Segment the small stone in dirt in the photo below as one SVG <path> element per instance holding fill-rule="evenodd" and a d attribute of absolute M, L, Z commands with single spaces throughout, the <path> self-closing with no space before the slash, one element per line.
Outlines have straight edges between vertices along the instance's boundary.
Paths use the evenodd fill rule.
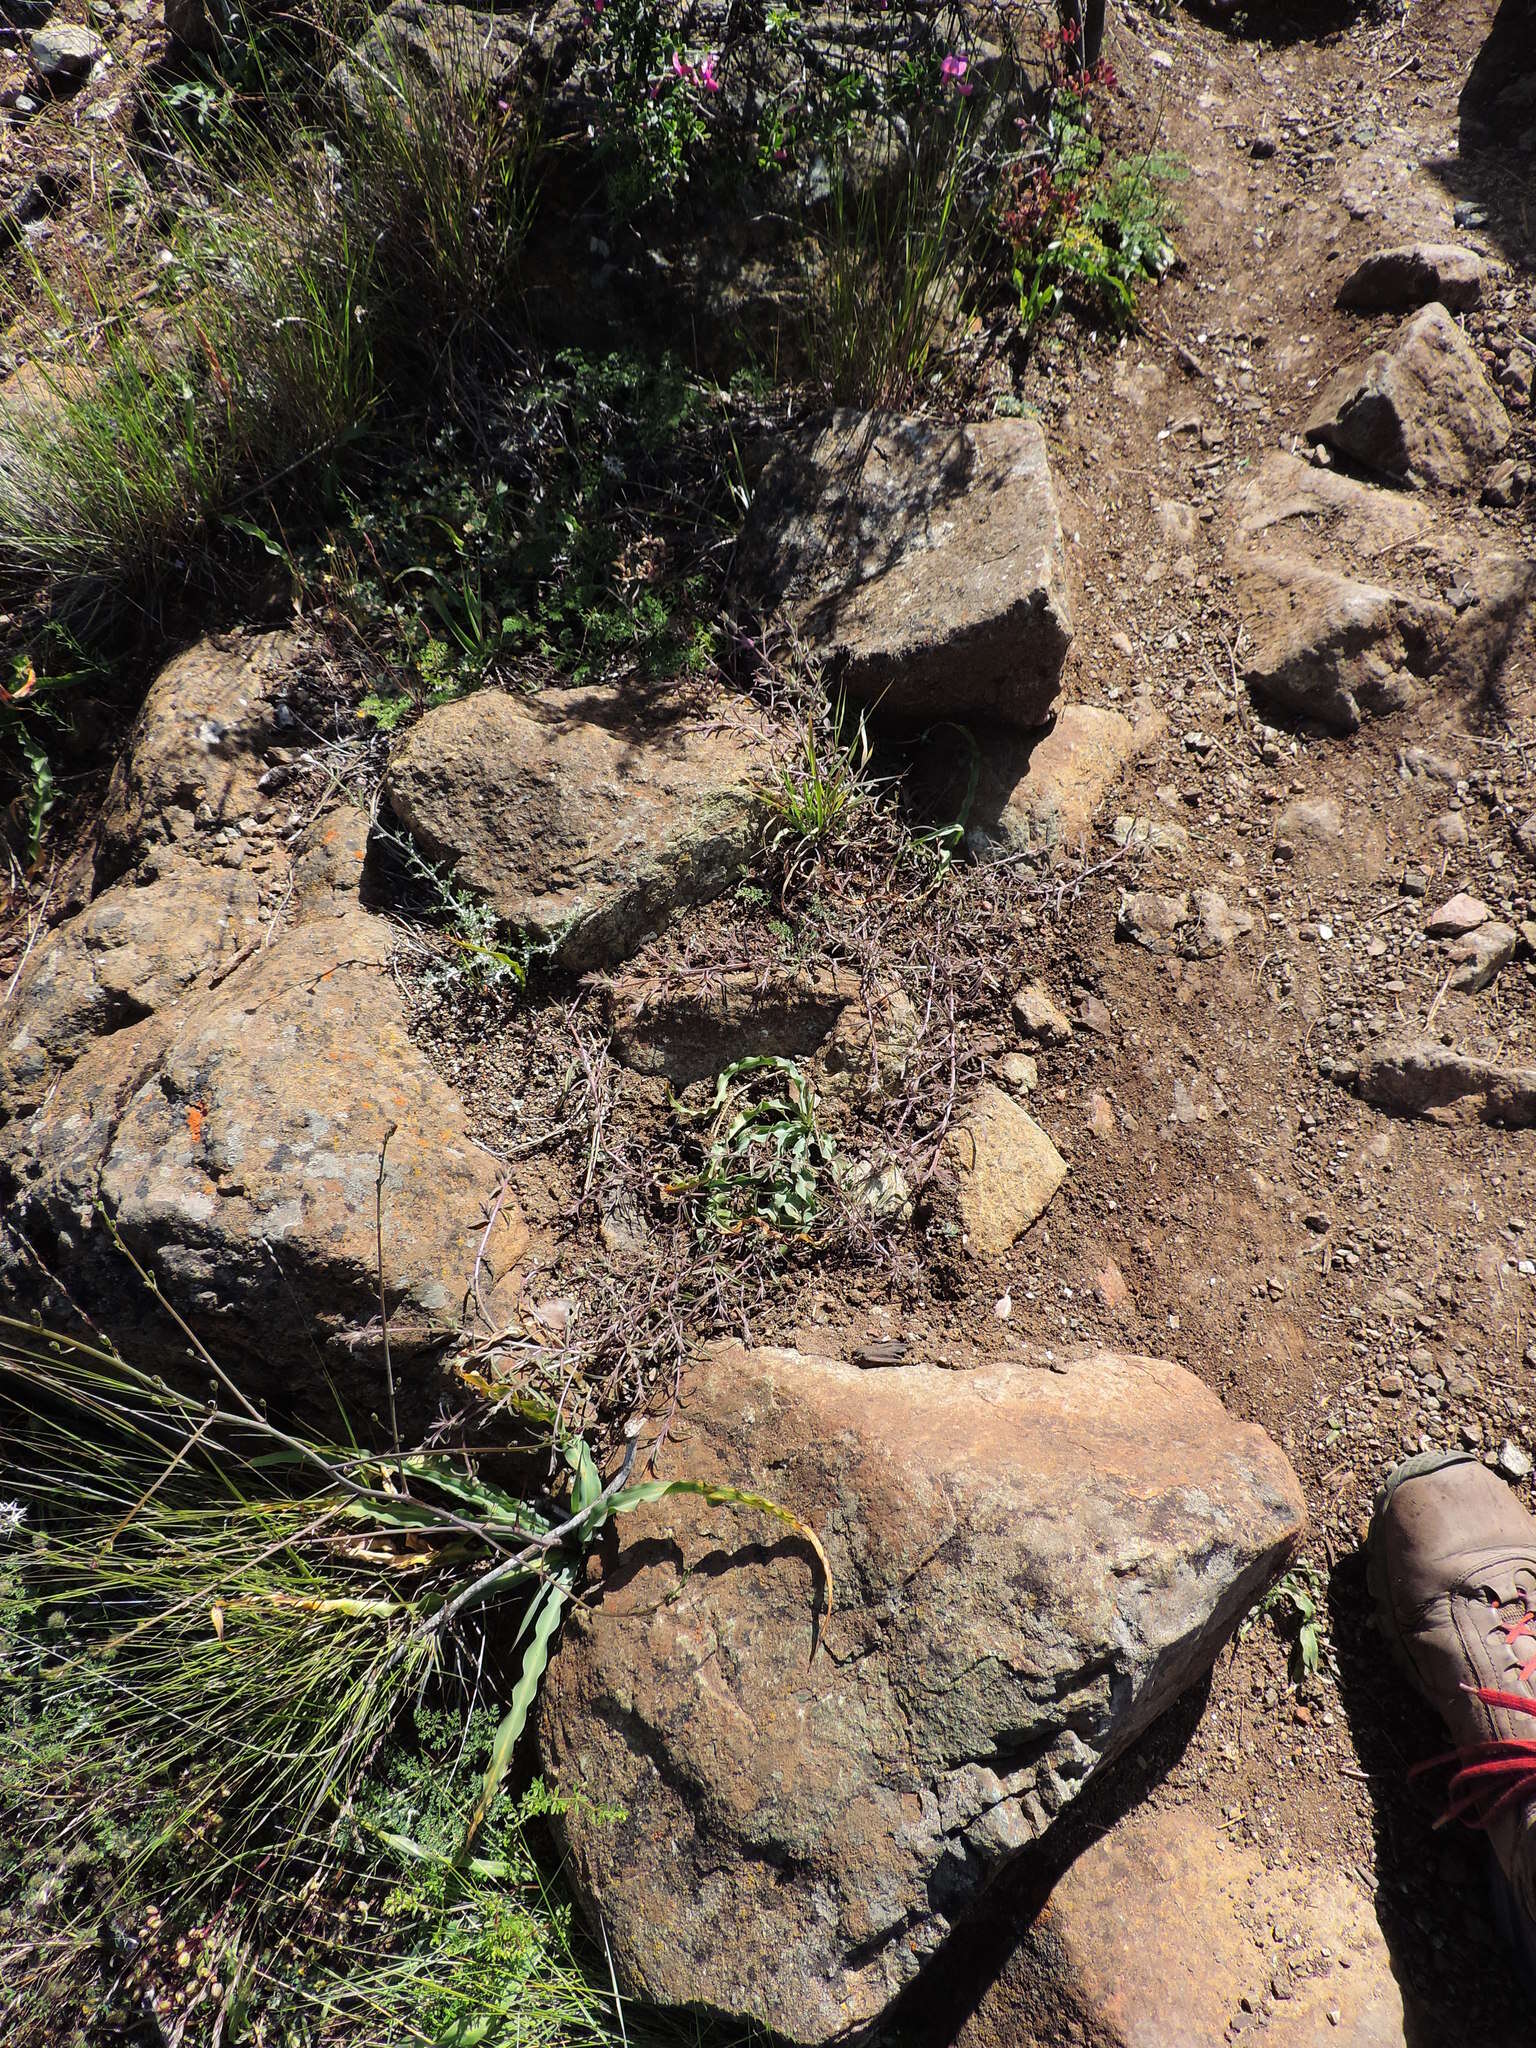
<path fill-rule="evenodd" d="M 1512 508 L 1532 486 L 1532 464 L 1509 459 L 1498 464 L 1488 475 L 1481 494 L 1483 502 L 1499 509 Z"/>
<path fill-rule="evenodd" d="M 1421 243 L 1379 251 L 1363 260 L 1339 290 L 1336 301 L 1341 308 L 1366 312 L 1406 311 L 1437 300 L 1455 312 L 1476 305 L 1482 294 L 1485 266 L 1475 251 L 1460 245 Z"/>
<path fill-rule="evenodd" d="M 1322 1211 L 1313 1211 L 1306 1214 L 1303 1219 L 1306 1228 L 1318 1234 L 1326 1234 L 1331 1227 L 1330 1218 Z"/>
<path fill-rule="evenodd" d="M 1190 916 L 1190 901 L 1188 893 L 1165 894 L 1151 890 L 1123 892 L 1117 916 L 1117 931 L 1151 951 L 1166 951 L 1168 942 Z"/>
<path fill-rule="evenodd" d="M 1533 811 L 1518 823 L 1514 831 L 1514 837 L 1521 850 L 1536 860 L 1536 811 Z"/>
<path fill-rule="evenodd" d="M 1251 933 L 1254 920 L 1246 910 L 1231 907 L 1223 896 L 1210 888 L 1194 892 L 1196 926 L 1186 942 L 1185 950 L 1200 958 L 1208 958 L 1230 949 L 1237 939 Z"/>
<path fill-rule="evenodd" d="M 1119 814 L 1114 820 L 1112 831 L 1117 846 L 1133 848 L 1139 852 L 1183 853 L 1189 844 L 1187 830 L 1180 824 L 1161 821 L 1147 815 Z"/>
<path fill-rule="evenodd" d="M 1073 1035 L 1072 1024 L 1065 1013 L 1038 983 L 1029 983 L 1020 988 L 1012 999 L 1011 1014 L 1022 1035 L 1045 1044 L 1058 1045 L 1067 1043 Z"/>
<path fill-rule="evenodd" d="M 1455 938 L 1464 936 L 1487 922 L 1491 914 L 1486 904 L 1466 892 L 1459 892 L 1431 914 L 1426 923 L 1426 930 L 1429 936 L 1437 938 Z"/>
<path fill-rule="evenodd" d="M 1342 370 L 1323 392 L 1305 428 L 1308 439 L 1321 440 L 1370 469 L 1403 482 L 1415 477 L 1441 488 L 1464 488 L 1472 484 L 1508 443 L 1510 420 L 1487 378 L 1481 362 L 1444 306 L 1436 302 L 1425 307 L 1405 324 L 1389 349 L 1380 350 L 1366 362 Z"/>
<path fill-rule="evenodd" d="M 1082 1028 L 1099 1037 L 1112 1036 L 1114 1027 L 1112 1014 L 1107 1004 L 1099 997 L 1091 993 L 1084 993 L 1077 1004 L 1077 1021 Z"/>
<path fill-rule="evenodd" d="M 1268 134 L 1260 134 L 1253 137 L 1249 147 L 1250 157 L 1256 161 L 1268 161 L 1276 155 L 1278 146 L 1276 139 Z"/>
<path fill-rule="evenodd" d="M 1459 812 L 1447 812 L 1437 819 L 1433 828 L 1437 842 L 1448 848 L 1464 848 L 1468 842 L 1468 834 L 1464 815 Z"/>
<path fill-rule="evenodd" d="M 1459 971 L 1453 975 L 1451 985 L 1458 990 L 1475 993 L 1489 985 L 1514 956 L 1520 937 L 1514 928 L 1500 921 L 1490 921 L 1448 946 L 1449 957 L 1458 964 Z"/>
<path fill-rule="evenodd" d="M 1510 1481 L 1518 1483 L 1530 1476 L 1532 1469 L 1532 1458 L 1511 1439 L 1507 1439 L 1502 1446 L 1497 1459 L 1498 1470 Z"/>
<path fill-rule="evenodd" d="M 1402 893 L 1411 898 L 1422 899 L 1427 895 L 1429 880 L 1427 873 L 1422 869 L 1414 867 L 1405 871 L 1401 885 Z"/>
<path fill-rule="evenodd" d="M 1403 1378 L 1399 1372 L 1389 1371 L 1379 1375 L 1377 1382 L 1378 1393 L 1387 1398 L 1395 1398 L 1402 1394 L 1404 1386 Z"/>
<path fill-rule="evenodd" d="M 966 1121 L 951 1133 L 948 1150 L 959 1182 L 959 1209 L 972 1251 L 984 1256 L 999 1256 L 1044 1213 L 1066 1179 L 1068 1169 L 1046 1132 L 1009 1096 L 993 1086 L 983 1086 Z"/>
<path fill-rule="evenodd" d="M 87 28 L 76 25 L 50 25 L 34 33 L 30 41 L 30 54 L 34 70 L 41 80 L 57 91 L 71 91 L 86 79 L 92 67 L 104 53 L 104 46 L 100 37 Z"/>
<path fill-rule="evenodd" d="M 998 1062 L 996 1070 L 1001 1083 L 1016 1094 L 1027 1094 L 1033 1092 L 1038 1084 L 1038 1069 L 1036 1061 L 1029 1055 L 1017 1052 L 1012 1052 L 1003 1056 Z"/>

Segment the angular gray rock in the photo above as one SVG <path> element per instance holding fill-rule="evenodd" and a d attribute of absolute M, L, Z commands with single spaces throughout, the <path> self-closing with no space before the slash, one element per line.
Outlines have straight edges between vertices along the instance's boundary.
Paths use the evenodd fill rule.
<path fill-rule="evenodd" d="M 742 556 L 741 600 L 745 608 L 780 605 L 830 658 L 837 680 L 851 697 L 907 722 L 982 716 L 1027 729 L 1044 723 L 1055 701 L 1073 630 L 1060 522 L 1043 435 L 1036 421 L 998 420 L 957 427 L 925 419 L 842 411 L 823 430 L 788 438 L 773 452 L 759 481 Z"/>
<path fill-rule="evenodd" d="M 584 1796 L 559 1819 L 579 1900 L 604 1926 L 621 1987 L 636 1996 L 757 2021 L 802 2044 L 838 2040 L 876 2021 L 1014 1852 L 1039 1837 L 1103 1762 L 1124 1749 L 1203 1671 L 1297 1540 L 1305 1515 L 1290 1465 L 1260 1429 L 1235 1422 L 1200 1382 L 1174 1365 L 1112 1353 L 1001 1362 L 963 1373 L 923 1364 L 875 1374 L 832 1359 L 724 1345 L 691 1367 L 663 1472 L 759 1490 L 812 1526 L 830 1556 L 835 1600 L 817 1629 L 819 1577 L 808 1545 L 774 1522 L 679 1495 L 627 1520 L 600 1584 L 574 1613 L 539 1702 L 538 1742 L 545 1777 Z"/>
<path fill-rule="evenodd" d="M 96 63 L 104 54 L 104 43 L 95 32 L 84 26 L 69 24 L 51 24 L 34 32 L 30 40 L 31 61 L 38 78 L 59 94 L 70 92 L 83 83 Z"/>
<path fill-rule="evenodd" d="M 1443 305 L 1431 303 L 1405 323 L 1390 348 L 1378 351 L 1365 363 L 1341 370 L 1320 396 L 1305 429 L 1309 439 L 1322 441 L 1370 469 L 1403 482 L 1414 478 L 1441 488 L 1467 488 L 1476 484 L 1510 437 L 1510 421 L 1478 358 Z"/>
<path fill-rule="evenodd" d="M 1451 607 L 1383 586 L 1361 583 L 1291 556 L 1255 556 L 1246 566 L 1236 592 L 1247 622 L 1251 649 L 1245 665 L 1245 681 L 1255 697 L 1344 731 L 1356 730 L 1365 714 L 1378 715 L 1410 706 L 1444 661 L 1456 621 Z"/>
<path fill-rule="evenodd" d="M 1485 274 L 1483 259 L 1472 249 L 1457 244 L 1416 243 L 1380 250 L 1363 260 L 1340 288 L 1335 301 L 1342 308 L 1365 312 L 1402 312 L 1436 301 L 1452 311 L 1464 311 L 1476 305 L 1481 298 Z"/>
<path fill-rule="evenodd" d="M 738 876 L 752 851 L 757 805 L 753 792 L 762 757 L 741 733 L 705 715 L 644 722 L 616 692 L 571 694 L 557 707 L 487 688 L 429 713 L 394 750 L 384 786 L 388 805 L 429 859 L 450 866 L 455 881 L 485 897 L 500 917 L 577 972 L 626 958 L 678 908 L 716 896 Z"/>

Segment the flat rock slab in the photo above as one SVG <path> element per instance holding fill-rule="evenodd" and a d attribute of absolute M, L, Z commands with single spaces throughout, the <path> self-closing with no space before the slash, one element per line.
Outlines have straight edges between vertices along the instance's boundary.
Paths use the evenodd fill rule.
<path fill-rule="evenodd" d="M 1256 470 L 1235 480 L 1228 497 L 1237 541 L 1248 547 L 1304 554 L 1311 539 L 1340 560 L 1369 560 L 1400 551 L 1429 534 L 1434 522 L 1429 508 L 1420 498 L 1370 484 L 1278 451 L 1265 457 Z"/>
<path fill-rule="evenodd" d="M 1383 1936 L 1369 1903 L 1349 1879 L 1329 1869 L 1268 1868 L 1254 1850 L 1235 1844 L 1191 1810 L 1138 1811 L 1088 1848 L 1056 1886 L 1046 1909 L 955 2039 L 954 2048 L 1055 2048 L 1069 2027 L 1099 2048 L 1216 2048 L 1237 2038 L 1261 2048 L 1405 2048 L 1404 2008 Z"/>
<path fill-rule="evenodd" d="M 1305 1515 L 1295 1474 L 1262 1430 L 1233 1421 L 1206 1387 L 1173 1364 L 1102 1351 L 1041 1366 L 1014 1359 L 965 1373 L 924 1365 L 870 1373 L 838 1360 L 723 1345 L 691 1367 L 663 1471 L 762 1491 L 814 1527 L 830 1556 L 836 1598 L 815 1650 L 819 1578 L 808 1545 L 768 1520 L 678 1495 L 628 1519 L 592 1602 L 576 1608 L 539 1702 L 538 1739 L 544 1775 L 584 1798 L 559 1820 L 579 1900 L 605 1927 L 622 1989 L 642 1998 L 758 2021 L 800 2044 L 836 2040 L 874 2021 L 938 1946 L 1003 1861 L 1042 1833 L 1100 1763 L 1128 1745 L 1203 1671 L 1298 1537 Z"/>
<path fill-rule="evenodd" d="M 605 1009 L 616 1058 L 636 1072 L 663 1075 L 678 1089 L 718 1075 L 730 1062 L 767 1053 L 801 1058 L 816 1051 L 832 1032 L 847 1005 L 859 995 L 858 975 L 843 970 L 822 969 L 798 973 L 739 970 L 702 974 L 656 988 L 640 973 L 616 978 L 604 987 Z"/>
<path fill-rule="evenodd" d="M 1476 251 L 1458 244 L 1414 243 L 1377 251 L 1360 263 L 1341 287 L 1335 302 L 1342 308 L 1364 312 L 1402 312 L 1437 301 L 1451 311 L 1465 311 L 1481 300 L 1486 267 Z"/>
<path fill-rule="evenodd" d="M 384 786 L 388 805 L 428 858 L 448 866 L 455 882 L 486 898 L 499 917 L 575 971 L 607 966 L 628 956 L 678 908 L 716 896 L 740 874 L 754 846 L 758 754 L 742 734 L 702 717 L 641 722 L 614 693 L 589 693 L 559 709 L 486 688 L 429 713 L 394 750 Z"/>
<path fill-rule="evenodd" d="M 1047 1134 L 1009 1094 L 990 1084 L 982 1086 L 966 1119 L 951 1132 L 946 1149 L 957 1177 L 959 1210 L 969 1249 L 982 1256 L 999 1257 L 1042 1216 L 1067 1178 L 1068 1167 Z"/>
<path fill-rule="evenodd" d="M 963 426 L 843 410 L 821 431 L 787 439 L 770 457 L 759 482 L 743 554 L 743 592 L 749 603 L 782 606 L 830 661 L 847 695 L 908 723 L 981 716 L 1026 729 L 1044 723 L 1054 704 L 1073 631 L 1060 523 L 1043 434 L 1035 421 L 998 420 Z"/>
<path fill-rule="evenodd" d="M 1364 718 L 1408 708 L 1445 662 L 1457 621 L 1451 608 L 1389 587 L 1358 582 L 1293 556 L 1257 555 L 1245 564 L 1236 591 L 1248 628 L 1250 648 L 1243 675 L 1250 690 L 1258 699 L 1345 732 L 1356 730 Z"/>
<path fill-rule="evenodd" d="M 1416 479 L 1440 488 L 1465 489 L 1476 483 L 1510 438 L 1510 421 L 1473 350 L 1444 306 L 1434 302 L 1406 321 L 1390 348 L 1376 352 L 1366 363 L 1341 370 L 1320 396 L 1305 429 L 1308 438 L 1323 441 L 1369 469 L 1401 481 Z"/>
<path fill-rule="evenodd" d="M 1359 1095 L 1375 1106 L 1399 1115 L 1479 1120 L 1519 1128 L 1536 1127 L 1536 1068 L 1507 1066 L 1446 1047 L 1431 1037 L 1379 1043 L 1361 1064 L 1354 1078 Z"/>

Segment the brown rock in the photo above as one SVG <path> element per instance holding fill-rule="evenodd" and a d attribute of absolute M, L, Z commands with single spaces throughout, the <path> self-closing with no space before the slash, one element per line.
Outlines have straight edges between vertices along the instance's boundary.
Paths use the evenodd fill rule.
<path fill-rule="evenodd" d="M 829 655 L 842 687 L 854 698 L 905 721 L 984 716 L 1018 727 L 1039 726 L 1052 712 L 1072 631 L 1060 522 L 1042 432 L 1033 420 L 996 420 L 963 426 L 844 410 L 823 430 L 782 443 L 765 466 L 743 550 L 743 586 L 751 603 L 783 606 Z"/>
<path fill-rule="evenodd" d="M 1401 1115 L 1476 1116 L 1485 1122 L 1520 1127 L 1536 1126 L 1536 1069 L 1508 1067 L 1445 1047 L 1430 1037 L 1379 1043 L 1361 1064 L 1356 1083 L 1360 1096 L 1380 1108 Z"/>
<path fill-rule="evenodd" d="M 1175 1366 L 1106 1352 L 1058 1361 L 1054 1370 L 1009 1360 L 964 1373 L 921 1364 L 879 1374 L 831 1359 L 726 1346 L 705 1354 L 684 1384 L 685 1441 L 668 1443 L 666 1471 L 763 1491 L 812 1525 L 829 1551 L 836 1597 L 813 1656 L 816 1569 L 806 1545 L 773 1525 L 681 1495 L 627 1520 L 595 1604 L 576 1609 L 540 1699 L 538 1737 L 544 1775 L 585 1795 L 560 1820 L 579 1900 L 604 1922 L 621 1987 L 639 1997 L 752 2019 L 804 2044 L 831 2041 L 873 2022 L 937 1947 L 1002 1861 L 1039 1834 L 1100 1764 L 1130 1742 L 1202 1671 L 1291 1547 L 1304 1521 L 1300 1490 L 1284 1458 L 1259 1429 L 1233 1422 L 1202 1384 Z"/>
<path fill-rule="evenodd" d="M 571 0 L 554 0 L 554 5 L 497 12 L 454 4 L 454 0 L 393 0 L 372 20 L 352 54 L 333 70 L 328 85 L 346 99 L 355 118 L 368 119 L 386 94 L 432 109 L 431 95 L 448 93 L 476 102 L 493 102 L 548 89 L 568 75 L 580 48 L 581 14 Z"/>
<path fill-rule="evenodd" d="M 859 994 L 858 976 L 841 970 L 797 974 L 741 971 L 709 975 L 656 990 L 640 977 L 616 979 L 604 991 L 616 1058 L 638 1072 L 665 1075 L 676 1089 L 714 1076 L 733 1061 L 756 1054 L 775 1053 L 795 1057 L 813 1053 L 831 1033 L 843 1011 Z"/>
<path fill-rule="evenodd" d="M 417 1354 L 462 1326 L 476 1259 L 503 1173 L 468 1136 L 461 1106 L 408 1034 L 403 1001 L 388 970 L 392 927 L 351 904 L 339 915 L 318 915 L 243 964 L 217 989 L 89 1046 L 37 1111 L 0 1128 L 0 1205 L 15 1228 L 65 1256 L 74 1297 L 137 1347 L 135 1356 L 184 1355 L 184 1343 L 128 1274 L 92 1211 L 100 1199 L 130 1247 L 227 1364 L 248 1360 L 263 1382 L 311 1375 L 317 1354 L 377 1348 L 375 1187 L 380 1145 L 391 1130 L 384 1201 L 385 1258 L 396 1360 Z M 488 1305 L 523 1250 L 527 1231 L 507 1200 L 486 1243 L 479 1285 Z"/>
<path fill-rule="evenodd" d="M 485 897 L 500 917 L 578 972 L 624 959 L 679 907 L 715 896 L 738 876 L 755 843 L 754 752 L 738 733 L 679 717 L 645 724 L 612 692 L 576 697 L 567 711 L 532 705 L 498 690 L 485 689 L 428 713 L 395 750 L 385 782 L 386 801 L 429 859 L 450 865 L 455 881 Z"/>
<path fill-rule="evenodd" d="M 1135 722 L 1115 710 L 1079 705 L 1063 706 L 1042 738 L 1026 738 L 1006 732 L 980 734 L 979 773 L 967 824 L 967 842 L 979 853 L 1051 853 L 1076 846 L 1087 833 L 1107 793 L 1131 761 L 1150 750 L 1166 733 L 1166 717 L 1151 711 Z"/>
<path fill-rule="evenodd" d="M 1073 1028 L 1070 1019 L 1043 987 L 1036 983 L 1023 985 L 1015 994 L 1011 1004 L 1011 1015 L 1022 1035 L 1031 1040 L 1053 1045 L 1065 1044 L 1072 1038 Z"/>
<path fill-rule="evenodd" d="M 1237 590 L 1253 640 L 1244 678 L 1255 696 L 1343 731 L 1355 731 L 1365 714 L 1379 715 L 1411 705 L 1438 668 L 1456 620 L 1450 608 L 1388 588 L 1356 582 L 1293 557 L 1259 556 L 1247 564 Z"/>
<path fill-rule="evenodd" d="M 1340 371 L 1320 397 L 1304 431 L 1371 469 L 1403 481 L 1415 477 L 1443 489 L 1472 486 L 1509 440 L 1510 419 L 1489 383 L 1478 358 L 1445 308 L 1433 302 L 1407 321 L 1389 349 L 1379 351 L 1365 363 Z"/>
<path fill-rule="evenodd" d="M 1474 931 L 1489 920 L 1490 912 L 1486 904 L 1466 892 L 1458 892 L 1428 916 L 1425 928 L 1428 935 L 1435 938 L 1458 938 Z"/>
<path fill-rule="evenodd" d="M 264 753 L 276 741 L 299 662 L 299 642 L 289 633 L 267 633 L 201 641 L 162 670 L 147 695 L 129 747 L 113 775 L 102 817 L 102 841 L 108 866 L 121 868 L 150 845 L 179 840 L 201 853 L 208 843 L 194 828 L 199 806 L 210 828 L 238 823 L 262 801 L 257 786 Z"/>
<path fill-rule="evenodd" d="M 1403 2004 L 1384 1939 L 1369 1903 L 1349 1879 L 1328 1869 L 1275 1869 L 1188 1809 L 1135 1812 L 1085 1851 L 1057 1885 L 1043 1914 L 956 2037 L 955 2048 L 1053 2048 L 1073 2021 L 1098 2048 L 1222 2048 L 1235 2018 L 1264 2014 L 1252 2031 L 1265 2048 L 1320 2048 L 1335 2041 L 1353 2048 L 1405 2048 Z M 1274 1929 L 1286 1934 L 1284 1950 L 1275 1948 Z"/>
<path fill-rule="evenodd" d="M 1190 898 L 1186 890 L 1170 894 L 1145 889 L 1123 892 L 1117 914 L 1117 929 L 1124 936 L 1152 951 L 1166 951 L 1179 930 L 1190 917 Z"/>
<path fill-rule="evenodd" d="M 1406 311 L 1436 301 L 1452 311 L 1464 311 L 1477 304 L 1482 294 L 1486 266 L 1476 252 L 1461 245 L 1420 243 L 1379 250 L 1359 264 L 1339 290 L 1335 302 L 1342 308 L 1364 312 Z"/>
<path fill-rule="evenodd" d="M 204 864 L 183 855 L 162 855 L 137 877 L 107 889 L 36 947 L 24 966 L 0 1024 L 0 1120 L 36 1107 L 53 1079 L 96 1040 L 165 1008 L 201 977 L 230 962 L 242 947 L 260 941 L 263 929 L 255 883 L 239 870 Z"/>
<path fill-rule="evenodd" d="M 950 1133 L 947 1150 L 958 1177 L 959 1210 L 971 1251 L 983 1256 L 999 1256 L 1044 1213 L 1067 1177 L 1067 1166 L 1045 1132 L 1013 1098 L 989 1083 L 980 1089 L 968 1117 Z"/>

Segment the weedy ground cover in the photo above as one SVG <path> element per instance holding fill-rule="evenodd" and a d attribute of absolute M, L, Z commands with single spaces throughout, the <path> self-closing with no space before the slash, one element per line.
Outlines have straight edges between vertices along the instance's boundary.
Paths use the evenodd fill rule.
<path fill-rule="evenodd" d="M 789 1525 L 827 1568 L 814 1535 L 772 1501 L 701 1481 L 643 1479 L 634 1435 L 605 1481 L 585 1440 L 560 1433 L 537 1403 L 511 1389 L 489 1400 L 464 1384 L 419 1442 L 375 1445 L 268 1418 L 182 1325 L 209 1380 L 196 1396 L 136 1369 L 109 1347 L 0 1323 L 0 1622 L 5 1679 L 0 1711 L 0 1805 L 13 1858 L 0 1893 L 0 2011 L 9 2041 L 53 2045 L 101 2026 L 149 2025 L 177 2038 L 248 2041 L 393 2039 L 575 2048 L 619 2038 L 624 2024 L 614 1994 L 584 1968 L 568 1911 L 541 1886 L 525 1834 L 560 1799 L 536 1785 L 514 1802 L 505 1789 L 559 1622 L 599 1532 L 614 1518 L 688 1491 Z"/>

